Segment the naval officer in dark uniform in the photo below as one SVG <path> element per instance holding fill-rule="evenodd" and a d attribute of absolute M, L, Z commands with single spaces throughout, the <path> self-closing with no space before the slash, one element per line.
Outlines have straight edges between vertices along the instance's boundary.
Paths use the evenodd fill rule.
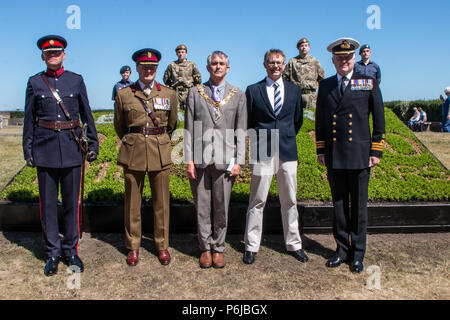
<path fill-rule="evenodd" d="M 48 69 L 29 78 L 26 91 L 24 124 L 23 129 L 23 146 L 24 156 L 28 166 L 37 167 L 37 172 L 39 187 L 40 215 L 47 260 L 44 270 L 45 275 L 50 276 L 57 272 L 59 262 L 62 257 L 69 266 L 77 266 L 82 273 L 84 266 L 78 255 L 78 243 L 80 231 L 79 214 L 82 155 L 80 141 L 82 132 L 80 121 L 87 125 L 87 138 L 88 142 L 87 161 L 94 161 L 97 157 L 99 145 L 94 120 L 91 113 L 85 85 L 82 77 L 78 74 L 65 70 L 63 64 L 67 43 L 64 38 L 54 35 L 49 35 L 38 40 L 37 45 L 42 51 L 41 57 Z M 63 221 L 64 230 L 59 230 L 57 208 L 58 191 L 61 187 L 62 202 L 64 208 Z M 62 240 L 58 234 L 63 233 Z"/>
<path fill-rule="evenodd" d="M 360 46 L 356 40 L 349 38 L 341 38 L 330 44 L 327 49 L 333 54 L 332 61 L 338 74 L 321 81 L 319 87 L 316 114 L 316 139 L 318 163 L 326 166 L 334 205 L 333 233 L 337 244 L 336 254 L 326 262 L 327 267 L 337 267 L 343 262 L 349 262 L 351 271 L 357 273 L 363 271 L 363 263 L 366 247 L 367 206 L 370 169 L 378 164 L 382 155 L 385 136 L 385 127 L 384 108 L 381 94 L 377 80 L 354 72 L 355 58 L 354 52 Z M 370 113 L 373 120 L 373 129 L 371 134 L 369 123 Z"/>

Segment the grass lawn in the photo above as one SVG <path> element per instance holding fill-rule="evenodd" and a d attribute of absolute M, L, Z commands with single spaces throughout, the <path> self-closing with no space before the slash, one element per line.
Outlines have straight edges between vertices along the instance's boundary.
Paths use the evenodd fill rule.
<path fill-rule="evenodd" d="M 445 165 L 447 169 L 450 169 L 450 133 L 434 132 L 429 131 L 427 132 L 415 132 L 416 137 L 423 143 L 424 143 L 429 150 Z"/>
<path fill-rule="evenodd" d="M 79 289 L 68 288 L 69 275 L 64 264 L 60 263 L 58 274 L 52 277 L 44 277 L 43 270 L 45 262 L 41 233 L 22 233 L 2 232 L 0 236 L 0 299 L 170 299 L 179 300 L 188 299 L 199 300 L 248 299 L 273 300 L 326 299 L 338 300 L 349 299 L 410 299 L 414 300 L 429 299 L 450 300 L 450 281 L 449 264 L 450 250 L 448 234 L 386 234 L 368 235 L 368 250 L 364 261 L 365 269 L 360 275 L 351 273 L 346 263 L 335 269 L 328 269 L 325 265 L 326 259 L 332 255 L 335 245 L 332 235 L 303 235 L 303 245 L 310 259 L 307 263 L 301 263 L 285 251 L 282 236 L 264 236 L 260 250 L 253 265 L 246 265 L 241 261 L 244 248 L 242 235 L 227 235 L 226 265 L 224 269 L 201 269 L 198 264 L 199 251 L 196 236 L 192 234 L 171 235 L 170 243 L 171 263 L 163 267 L 158 261 L 152 235 L 144 235 L 140 252 L 140 261 L 136 267 L 129 267 L 126 263 L 126 252 L 123 234 L 86 233 L 80 242 L 79 253 L 85 264 L 85 271 L 81 274 Z M 379 271 L 379 289 L 375 288 L 374 269 Z"/>
<path fill-rule="evenodd" d="M 22 127 L 6 127 L 0 130 L 0 190 L 2 190 L 5 186 L 21 168 L 25 165 L 25 161 L 23 160 L 22 141 Z"/>

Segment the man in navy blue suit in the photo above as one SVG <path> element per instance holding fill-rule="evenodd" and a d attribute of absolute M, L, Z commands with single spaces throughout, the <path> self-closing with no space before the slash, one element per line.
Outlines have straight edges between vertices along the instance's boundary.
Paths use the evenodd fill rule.
<path fill-rule="evenodd" d="M 38 40 L 37 45 L 42 52 L 41 57 L 48 69 L 29 78 L 26 91 L 25 110 L 23 133 L 23 145 L 24 157 L 29 167 L 37 167 L 39 190 L 40 214 L 47 261 L 43 273 L 48 276 L 54 275 L 57 271 L 59 262 L 62 256 L 68 265 L 78 267 L 81 273 L 84 269 L 82 261 L 78 256 L 78 243 L 80 231 L 79 218 L 82 154 L 82 149 L 80 120 L 87 125 L 87 136 L 88 142 L 87 161 L 94 161 L 97 157 L 99 145 L 94 120 L 91 113 L 85 85 L 82 77 L 78 74 L 65 70 L 63 64 L 65 57 L 66 40 L 62 37 L 54 35 L 49 35 Z M 61 188 L 62 202 L 64 207 L 62 240 L 59 235 L 60 231 L 58 225 L 57 203 L 59 186 Z"/>
<path fill-rule="evenodd" d="M 264 66 L 268 75 L 263 80 L 248 87 L 246 91 L 248 114 L 248 125 L 251 147 L 250 163 L 252 172 L 249 207 L 247 213 L 246 222 L 244 263 L 252 264 L 259 249 L 262 233 L 263 212 L 274 173 L 276 177 L 280 202 L 285 244 L 287 251 L 293 252 L 296 258 L 302 262 L 306 262 L 308 258 L 302 248 L 302 243 L 299 232 L 296 192 L 297 192 L 297 176 L 298 156 L 296 140 L 296 136 L 302 124 L 303 114 L 301 88 L 288 81 L 283 80 L 282 76 L 285 66 L 285 55 L 281 50 L 271 49 L 264 55 Z M 257 151 L 257 156 L 252 152 Z"/>

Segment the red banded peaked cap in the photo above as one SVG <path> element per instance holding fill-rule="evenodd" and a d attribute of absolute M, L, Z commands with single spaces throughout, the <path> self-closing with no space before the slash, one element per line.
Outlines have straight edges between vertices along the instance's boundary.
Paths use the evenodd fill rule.
<path fill-rule="evenodd" d="M 67 42 L 63 37 L 56 35 L 48 35 L 41 38 L 37 41 L 37 44 L 38 48 L 44 52 L 47 51 L 59 51 L 64 50 L 67 46 Z"/>
<path fill-rule="evenodd" d="M 137 51 L 132 55 L 132 59 L 138 64 L 152 64 L 157 65 L 161 59 L 161 54 L 158 50 L 149 48 L 145 48 Z"/>

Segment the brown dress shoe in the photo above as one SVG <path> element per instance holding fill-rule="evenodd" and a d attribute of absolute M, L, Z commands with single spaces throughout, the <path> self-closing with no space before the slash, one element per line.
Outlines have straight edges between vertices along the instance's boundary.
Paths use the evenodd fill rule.
<path fill-rule="evenodd" d="M 214 252 L 212 257 L 213 261 L 213 267 L 216 268 L 222 268 L 225 266 L 224 255 L 222 252 Z"/>
<path fill-rule="evenodd" d="M 212 257 L 210 251 L 203 251 L 200 257 L 199 262 L 201 268 L 210 268 L 212 265 Z"/>
<path fill-rule="evenodd" d="M 135 266 L 138 263 L 139 259 L 139 250 L 130 250 L 127 256 L 127 264 L 131 266 Z"/>
<path fill-rule="evenodd" d="M 167 249 L 165 250 L 160 250 L 158 256 L 158 258 L 161 264 L 164 265 L 168 265 L 170 263 L 171 259 L 171 257 L 168 250 Z"/>

